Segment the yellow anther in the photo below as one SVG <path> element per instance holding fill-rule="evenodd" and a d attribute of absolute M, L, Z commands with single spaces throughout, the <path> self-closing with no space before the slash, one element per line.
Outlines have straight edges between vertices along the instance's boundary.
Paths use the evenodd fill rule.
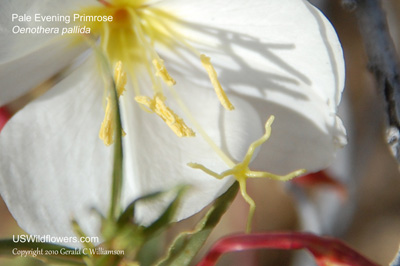
<path fill-rule="evenodd" d="M 172 86 L 176 84 L 176 81 L 169 75 L 162 59 L 154 59 L 152 62 L 157 71 L 156 74 L 158 76 L 169 86 Z"/>
<path fill-rule="evenodd" d="M 217 74 L 213 66 L 210 61 L 210 58 L 206 56 L 203 54 L 201 54 L 200 57 L 201 62 L 203 66 L 206 70 L 217 95 L 218 98 L 223 107 L 228 110 L 234 110 L 234 106 L 232 104 L 229 100 L 219 81 L 217 77 Z"/>
<path fill-rule="evenodd" d="M 102 139 L 105 145 L 108 146 L 112 144 L 113 143 L 114 133 L 113 118 L 114 114 L 112 111 L 110 97 L 107 97 L 107 103 L 104 120 L 103 120 L 99 134 L 100 139 Z"/>
<path fill-rule="evenodd" d="M 303 174 L 307 171 L 304 169 L 297 170 L 283 176 L 272 174 L 268 172 L 258 171 L 253 171 L 249 169 L 249 164 L 252 158 L 257 147 L 258 147 L 268 140 L 270 136 L 271 130 L 271 126 L 275 116 L 271 116 L 267 121 L 265 125 L 265 134 L 259 139 L 255 141 L 250 145 L 246 154 L 242 162 L 238 163 L 232 168 L 225 171 L 220 174 L 216 173 L 211 170 L 200 164 L 194 163 L 189 163 L 188 166 L 197 169 L 201 170 L 206 173 L 218 179 L 222 179 L 227 176 L 232 176 L 239 182 L 241 194 L 250 207 L 249 208 L 248 220 L 246 229 L 246 233 L 251 231 L 251 224 L 255 209 L 255 204 L 251 197 L 248 194 L 246 190 L 246 182 L 248 178 L 269 178 L 282 181 L 286 181 Z"/>
<path fill-rule="evenodd" d="M 156 93 L 153 99 L 146 96 L 136 96 L 135 99 L 138 103 L 142 104 L 147 107 L 158 115 L 171 129 L 178 137 L 194 137 L 195 135 L 192 129 L 190 129 L 178 115 L 173 112 L 170 108 L 166 106 L 165 102 L 165 98 L 161 93 Z"/>
<path fill-rule="evenodd" d="M 123 72 L 122 67 L 122 62 L 120 61 L 118 61 L 114 69 L 114 78 L 118 97 L 122 95 L 125 90 L 125 86 L 127 82 L 127 77 L 125 72 Z"/>
<path fill-rule="evenodd" d="M 103 140 L 104 144 L 107 146 L 113 144 L 114 140 L 115 123 L 116 111 L 117 106 L 113 101 L 109 95 L 106 99 L 107 102 L 104 119 L 101 126 L 99 133 L 99 138 Z M 125 90 L 125 86 L 127 81 L 126 73 L 122 71 L 122 65 L 121 61 L 118 61 L 114 69 L 114 78 L 115 88 L 117 93 L 118 99 L 122 95 Z M 122 128 L 121 136 L 125 136 L 126 134 Z"/>

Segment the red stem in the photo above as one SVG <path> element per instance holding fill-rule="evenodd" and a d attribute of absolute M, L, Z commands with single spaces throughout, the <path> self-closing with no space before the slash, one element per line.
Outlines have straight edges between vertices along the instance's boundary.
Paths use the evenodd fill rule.
<path fill-rule="evenodd" d="M 256 249 L 280 249 L 287 250 L 306 249 L 311 252 L 320 266 L 337 265 L 360 266 L 358 265 L 369 266 L 380 266 L 372 262 L 355 251 L 341 241 L 333 238 L 321 237 L 309 233 L 293 232 L 278 232 L 276 233 L 262 233 L 235 235 L 226 237 L 220 240 L 213 246 L 209 252 L 196 266 L 211 266 L 215 265 L 220 256 L 228 252 L 249 250 Z"/>

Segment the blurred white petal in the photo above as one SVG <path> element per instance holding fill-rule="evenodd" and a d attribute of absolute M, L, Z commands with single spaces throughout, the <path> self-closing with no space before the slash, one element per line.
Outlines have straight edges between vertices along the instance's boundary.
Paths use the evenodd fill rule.
<path fill-rule="evenodd" d="M 30 233 L 47 235 L 70 236 L 74 235 L 71 228 L 71 219 L 76 218 L 88 234 L 98 234 L 99 224 L 99 216 L 90 211 L 93 206 L 106 213 L 109 200 L 111 178 L 112 148 L 106 147 L 98 137 L 99 126 L 104 115 L 102 108 L 102 97 L 103 85 L 100 81 L 98 73 L 92 59 L 86 63 L 47 93 L 27 106 L 15 115 L 6 125 L 0 134 L 0 162 L 1 176 L 0 180 L 1 194 L 12 214 L 23 229 Z"/>
<path fill-rule="evenodd" d="M 73 44 L 72 39 L 64 38 L 59 34 L 43 34 L 13 33 L 14 27 L 29 28 L 35 28 L 39 26 L 45 27 L 58 28 L 65 26 L 64 22 L 50 21 L 35 21 L 35 15 L 42 16 L 53 16 L 70 14 L 75 9 L 81 5 L 83 1 L 53 1 L 49 0 L 43 1 L 5 0 L 0 3 L 0 49 L 0 106 L 1 106 L 17 98 L 40 84 L 70 64 L 75 57 L 85 49 L 82 45 Z M 24 21 L 19 21 L 19 17 L 13 19 L 12 14 L 22 16 L 24 16 Z M 30 15 L 30 22 L 25 18 Z"/>

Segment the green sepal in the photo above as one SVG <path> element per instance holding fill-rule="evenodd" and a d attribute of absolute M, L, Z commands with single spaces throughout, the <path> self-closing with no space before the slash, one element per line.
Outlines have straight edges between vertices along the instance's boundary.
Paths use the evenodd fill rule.
<path fill-rule="evenodd" d="M 134 214 L 136 206 L 136 205 L 139 201 L 156 199 L 156 198 L 161 196 L 166 192 L 155 192 L 138 198 L 136 199 L 128 205 L 128 206 L 123 212 L 120 216 L 117 221 L 118 224 L 121 225 L 128 223 L 131 223 L 134 219 Z"/>
<path fill-rule="evenodd" d="M 140 265 L 145 266 L 150 265 L 156 261 L 158 250 L 161 251 L 160 240 L 160 234 L 166 230 L 175 220 L 176 213 L 179 207 L 184 194 L 190 186 L 179 186 L 171 191 L 169 191 L 158 194 L 158 196 L 165 194 L 176 193 L 175 197 L 164 211 L 157 220 L 147 227 L 143 227 L 143 235 L 145 240 L 137 255 L 137 258 L 140 263 Z"/>
<path fill-rule="evenodd" d="M 116 222 L 103 218 L 102 223 L 102 235 L 105 241 L 102 245 L 109 248 L 121 250 L 125 250 L 125 257 L 129 259 L 134 259 L 144 245 L 157 235 L 173 221 L 177 209 L 179 205 L 184 192 L 188 186 L 179 186 L 167 192 L 156 192 L 139 198 L 133 201 L 122 213 Z M 148 227 L 138 225 L 134 223 L 134 215 L 136 204 L 142 201 L 151 201 L 170 193 L 174 193 L 174 198 L 157 220 Z"/>
<path fill-rule="evenodd" d="M 78 222 L 74 219 L 72 219 L 72 226 L 75 233 L 80 239 L 82 238 L 86 238 L 87 236 L 83 231 L 81 227 L 79 226 Z M 93 243 L 87 242 L 81 244 L 86 248 L 92 248 L 96 247 L 92 244 Z"/>
<path fill-rule="evenodd" d="M 239 186 L 236 181 L 227 191 L 216 200 L 207 213 L 201 220 L 193 231 L 180 233 L 176 238 L 170 247 L 166 256 L 154 265 L 161 266 L 172 266 L 176 265 L 183 266 L 189 265 L 190 263 L 203 245 L 213 229 L 218 223 L 220 219 L 226 211 L 238 192 Z"/>
<path fill-rule="evenodd" d="M 93 262 L 93 266 L 118 266 L 122 260 L 123 258 L 123 257 L 115 255 L 100 255 L 102 256 L 97 256 L 94 263 Z"/>
<path fill-rule="evenodd" d="M 144 232 L 145 236 L 152 236 L 156 234 L 169 225 L 175 220 L 175 216 L 178 208 L 180 205 L 181 200 L 184 194 L 188 188 L 188 186 L 178 186 L 177 188 L 176 186 L 177 193 L 176 191 L 176 196 L 174 199 L 165 210 L 161 216 L 149 226 L 144 229 Z"/>

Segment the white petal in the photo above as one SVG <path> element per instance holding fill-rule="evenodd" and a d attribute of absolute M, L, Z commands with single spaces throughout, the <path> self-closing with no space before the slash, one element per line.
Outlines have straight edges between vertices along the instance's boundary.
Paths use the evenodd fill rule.
<path fill-rule="evenodd" d="M 70 21 L 68 24 L 68 17 L 65 21 L 64 16 L 70 16 L 73 12 L 83 5 L 82 1 L 75 0 L 70 1 L 38 0 L 29 1 L 19 0 L 5 0 L 0 3 L 0 37 L 2 41 L 2 46 L 0 50 L 0 62 L 6 62 L 33 52 L 51 40 L 60 37 L 54 34 L 24 34 L 22 33 L 14 34 L 12 29 L 16 26 L 23 28 L 30 27 L 30 28 L 39 26 L 48 27 L 64 27 L 71 26 Z M 52 16 L 50 22 L 42 18 L 46 16 Z M 90 1 L 83 1 L 87 4 Z"/>
<path fill-rule="evenodd" d="M 75 57 L 83 51 L 84 47 L 82 46 L 76 46 L 72 47 L 70 43 L 64 41 L 54 42 L 45 45 L 35 52 L 8 62 L 0 64 L 0 106 L 5 104 L 15 99 L 44 82 L 58 72 L 62 70 L 75 59 Z"/>
<path fill-rule="evenodd" d="M 145 112 L 136 104 L 128 101 L 134 97 L 127 92 L 124 112 L 125 122 L 124 128 L 128 135 L 124 138 L 125 158 L 125 166 L 124 201 L 126 205 L 138 196 L 157 191 L 165 191 L 178 185 L 187 184 L 192 186 L 185 196 L 176 219 L 181 220 L 198 212 L 228 188 L 234 180 L 227 177 L 220 181 L 198 170 L 193 169 L 185 164 L 190 163 L 200 163 L 216 173 L 220 173 L 230 168 L 217 154 L 202 137 L 196 128 L 178 106 L 173 96 L 166 92 L 168 106 L 174 111 L 184 118 L 186 123 L 197 133 L 195 138 L 178 138 L 157 115 Z M 244 101 L 236 97 L 231 98 L 232 102 L 242 111 L 238 112 L 229 112 L 222 108 L 213 91 L 207 88 L 196 87 L 190 82 L 180 79 L 179 86 L 185 88 L 181 93 L 181 97 L 203 128 L 214 142 L 218 146 L 235 161 L 241 161 L 251 143 L 263 134 L 263 127 L 254 109 Z M 166 198 L 153 204 L 142 204 L 135 215 L 141 223 L 147 224 L 159 216 L 161 211 L 168 202 Z"/>
<path fill-rule="evenodd" d="M 88 235 L 98 234 L 99 226 L 99 215 L 91 212 L 91 208 L 96 208 L 104 214 L 107 210 L 109 203 L 112 158 L 111 153 L 112 148 L 106 148 L 98 137 L 98 133 L 104 112 L 102 106 L 103 85 L 99 80 L 94 61 L 89 61 L 43 96 L 33 102 L 17 113 L 1 132 L 0 137 L 0 192 L 10 211 L 23 229 L 32 234 L 59 236 L 74 236 L 71 226 L 71 218 L 75 217 Z M 67 245 L 77 245 L 77 243 L 63 243 Z"/>
<path fill-rule="evenodd" d="M 63 16 L 71 14 L 73 10 L 78 8 L 82 3 L 78 4 L 76 0 L 72 1 L 31 1 L 14 0 L 0 2 L 0 41 L 1 45 L 0 50 L 0 106 L 15 99 L 46 80 L 69 64 L 84 48 L 72 43 L 73 39 L 69 36 L 61 36 L 61 29 L 59 34 L 47 34 L 43 33 L 39 34 L 21 33 L 19 29 L 43 27 L 56 28 L 60 29 L 73 26 L 73 25 L 62 20 Z M 55 16 L 49 21 L 42 21 L 43 16 Z M 22 21 L 12 15 L 23 16 Z M 30 21 L 26 18 L 30 16 Z M 35 16 L 37 16 L 37 22 Z"/>
<path fill-rule="evenodd" d="M 349 102 L 348 95 L 345 95 L 338 113 L 342 116 L 347 129 L 350 140 L 350 145 L 348 145 L 338 152 L 338 156 L 326 171 L 332 177 L 337 179 L 346 189 L 346 199 L 341 198 L 337 191 L 330 189 L 320 189 L 311 195 L 306 195 L 300 188 L 298 192 L 304 196 L 301 201 L 295 200 L 304 206 L 300 206 L 300 217 L 302 226 L 302 230 L 312 232 L 321 235 L 339 235 L 346 231 L 350 223 L 355 207 L 355 201 L 357 184 L 355 180 L 359 180 L 359 174 L 355 167 L 356 156 L 354 156 L 356 148 L 354 144 L 356 143 L 355 139 L 354 124 L 352 120 L 352 114 Z M 304 213 L 302 207 L 306 207 L 310 212 Z M 314 227 L 311 223 L 316 223 Z"/>
<path fill-rule="evenodd" d="M 344 65 L 341 47 L 334 30 L 326 18 L 306 1 L 293 0 L 283 1 L 278 0 L 254 1 L 248 5 L 239 0 L 195 1 L 189 5 L 181 0 L 158 3 L 163 7 L 173 10 L 185 21 L 192 23 L 184 30 L 184 34 L 200 52 L 209 55 L 219 75 L 223 87 L 248 102 L 257 109 L 260 118 L 264 123 L 269 115 L 275 115 L 276 119 L 273 125 L 271 138 L 261 151 L 254 165 L 255 167 L 283 174 L 296 169 L 305 168 L 311 172 L 326 168 L 333 159 L 336 150 L 346 143 L 345 132 L 341 122 L 336 116 L 336 110 L 339 103 L 344 84 Z M 200 79 L 193 74 L 186 61 L 176 68 L 172 63 L 166 66 L 184 72 L 187 78 L 204 86 L 209 82 L 206 78 Z M 186 57 L 194 65 L 199 65 L 199 60 L 193 57 Z M 201 71 L 201 65 L 197 71 Z"/>

